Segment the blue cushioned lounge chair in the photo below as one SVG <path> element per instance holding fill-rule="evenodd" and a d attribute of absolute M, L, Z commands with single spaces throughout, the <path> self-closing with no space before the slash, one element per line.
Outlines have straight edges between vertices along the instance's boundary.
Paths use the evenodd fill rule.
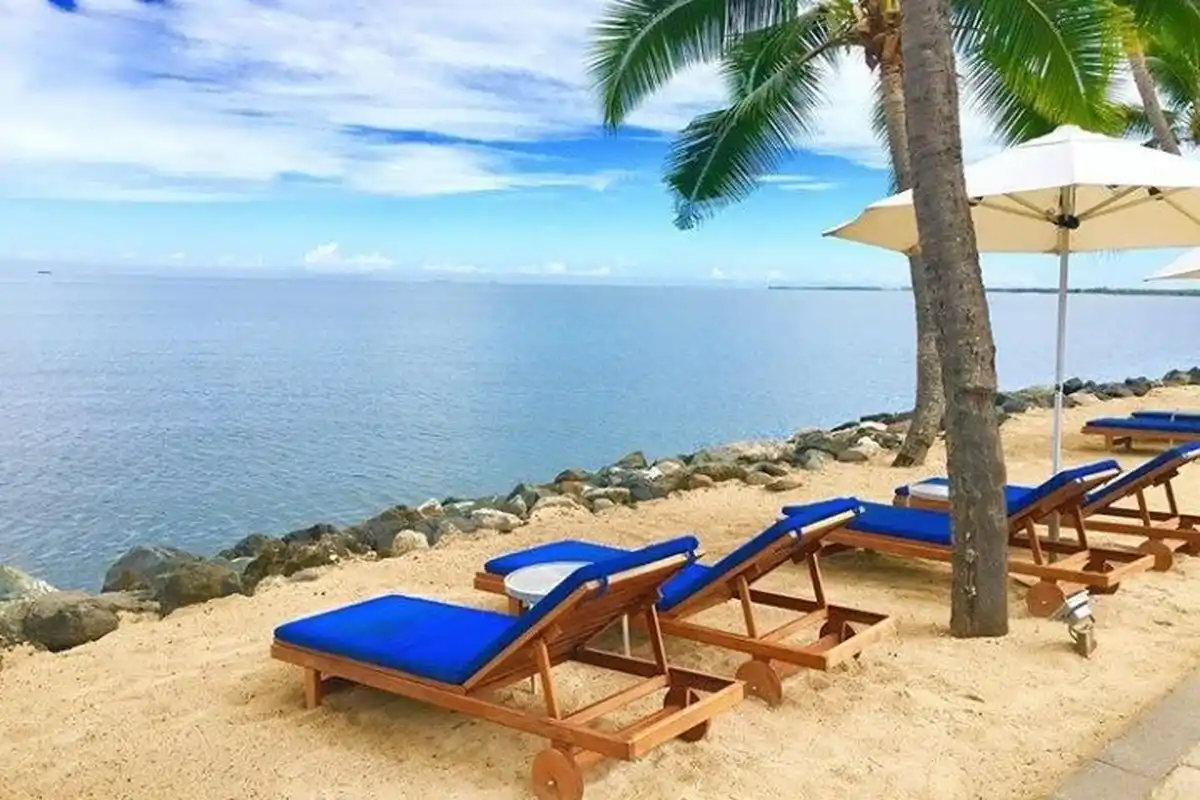
<path fill-rule="evenodd" d="M 1159 541 L 1172 552 L 1183 552 L 1193 555 L 1200 554 L 1200 515 L 1182 514 L 1179 509 L 1172 483 L 1182 467 L 1200 460 L 1200 441 L 1173 447 L 1146 461 L 1134 469 L 1120 474 L 1086 494 L 1081 505 L 1081 513 L 1089 530 L 1136 536 L 1143 541 Z M 947 477 L 939 476 L 895 488 L 894 505 L 944 510 L 949 504 Z M 1010 509 L 1020 507 L 1026 497 L 1039 487 L 1008 485 L 1005 490 Z M 1147 490 L 1162 486 L 1168 508 L 1164 511 L 1150 509 L 1146 496 Z M 1168 569 L 1172 558 L 1158 547 L 1157 554 L 1161 560 L 1155 568 Z M 1136 502 L 1135 508 L 1122 503 Z"/>
<path fill-rule="evenodd" d="M 334 678 L 365 685 L 484 719 L 548 739 L 551 745 L 535 757 L 532 772 L 537 797 L 577 800 L 583 793 L 583 769 L 607 758 L 633 760 L 672 738 L 695 741 L 705 734 L 711 718 L 742 700 L 743 683 L 668 666 L 654 605 L 664 583 L 694 560 L 697 543 L 694 537 L 682 537 L 579 568 L 529 611 L 515 616 L 401 595 L 385 595 L 278 626 L 271 649 L 272 657 L 303 667 L 306 704 L 317 707 Z M 567 711 L 555 689 L 553 667 L 571 660 L 640 677 L 637 683 L 577 710 Z M 623 614 L 644 615 L 653 646 L 654 660 L 631 659 L 589 649 L 588 641 Z M 544 713 L 507 705 L 490 696 L 490 691 L 537 675 L 541 679 Z M 602 717 L 665 689 L 662 709 L 618 728 L 595 726 Z"/>
<path fill-rule="evenodd" d="M 893 629 L 893 621 L 886 615 L 828 604 L 817 558 L 823 536 L 852 519 L 862 505 L 855 498 L 841 498 L 794 507 L 793 513 L 765 529 L 710 566 L 692 563 L 665 584 L 657 606 L 662 629 L 665 634 L 745 653 L 751 657 L 736 673 L 750 693 L 776 705 L 782 700 L 782 679 L 801 668 L 826 670 L 858 655 L 867 645 Z M 475 578 L 475 587 L 486 592 L 505 593 L 505 577 L 524 567 L 559 561 L 586 561 L 596 563 L 625 556 L 627 550 L 580 540 L 562 540 L 507 554 L 487 562 Z M 753 588 L 755 582 L 789 561 L 808 564 L 814 600 Z M 729 631 L 689 619 L 704 610 L 736 600 L 741 604 L 743 632 Z M 764 607 L 797 612 L 801 615 L 770 630 L 762 630 L 754 610 Z M 805 644 L 788 641 L 805 632 L 810 636 Z"/>
<path fill-rule="evenodd" d="M 1193 422 L 1200 423 L 1200 410 L 1192 410 L 1177 409 L 1173 410 L 1138 410 L 1131 413 L 1133 418 L 1167 419 L 1176 421 Z"/>
<path fill-rule="evenodd" d="M 1154 567 L 1156 555 L 1136 551 L 1088 547 L 1079 509 L 1086 493 L 1116 476 L 1121 471 L 1117 462 L 1108 460 L 1063 471 L 1019 498 L 1020 502 L 1008 508 L 1009 545 L 1030 551 L 1033 560 L 1009 557 L 1009 574 L 1037 578 L 1025 598 L 1031 614 L 1043 617 L 1053 614 L 1064 602 L 1069 590 L 1081 585 L 1099 593 L 1115 591 L 1124 577 Z M 950 518 L 945 512 L 864 502 L 864 510 L 825 538 L 826 546 L 834 549 L 859 548 L 901 556 L 949 562 L 953 559 Z M 1038 534 L 1036 525 L 1056 513 L 1075 523 L 1077 541 L 1047 539 Z M 1050 563 L 1046 553 L 1068 554 L 1063 558 Z"/>
<path fill-rule="evenodd" d="M 1107 449 L 1113 450 L 1118 445 L 1122 445 L 1130 451 L 1137 441 L 1165 443 L 1169 446 L 1178 443 L 1200 441 L 1200 419 L 1189 416 L 1166 416 L 1158 414 L 1136 413 L 1132 416 L 1119 418 L 1100 418 L 1089 420 L 1082 428 L 1083 434 L 1103 436 Z"/>

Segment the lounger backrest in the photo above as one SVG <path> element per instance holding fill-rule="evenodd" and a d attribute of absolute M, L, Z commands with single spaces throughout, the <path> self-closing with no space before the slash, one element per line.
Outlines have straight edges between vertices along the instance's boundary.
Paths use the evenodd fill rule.
<path fill-rule="evenodd" d="M 806 528 L 827 521 L 848 519 L 861 510 L 861 501 L 850 496 L 809 504 L 785 507 L 783 518 L 732 551 L 707 569 L 685 571 L 668 582 L 664 587 L 660 610 L 666 611 L 751 569 L 758 575 L 765 574 L 794 556 L 790 548 L 772 551 L 773 557 L 769 563 L 757 558 L 766 552 L 771 545 L 792 534 L 797 534 Z"/>
<path fill-rule="evenodd" d="M 1139 418 L 1162 419 L 1171 419 L 1185 421 L 1195 421 L 1200 422 L 1200 411 L 1172 410 L 1141 410 L 1130 413 L 1132 417 Z"/>
<path fill-rule="evenodd" d="M 531 647 L 513 647 L 544 632 L 549 634 L 547 645 L 553 660 L 572 651 L 625 614 L 645 610 L 658 601 L 662 585 L 680 569 L 695 558 L 699 543 L 695 537 L 684 536 L 582 566 L 561 582 L 544 598 L 514 620 L 513 625 L 478 655 L 471 666 L 473 675 L 468 684 L 478 683 L 484 669 L 489 680 L 509 672 L 524 671 L 535 657 Z M 587 591 L 590 586 L 597 586 L 597 592 Z"/>
<path fill-rule="evenodd" d="M 1103 431 L 1108 429 L 1120 431 L 1142 431 L 1156 433 L 1176 433 L 1190 435 L 1200 435 L 1200 420 L 1162 417 L 1135 416 L 1119 418 L 1097 418 L 1088 421 L 1085 427 L 1089 427 Z"/>
<path fill-rule="evenodd" d="M 1060 471 L 1041 484 L 1031 489 L 1016 502 L 1009 506 L 1008 515 L 1010 526 L 1022 522 L 1029 517 L 1038 519 L 1053 512 L 1066 510 L 1082 504 L 1088 491 L 1112 479 L 1120 473 L 1120 466 L 1115 460 L 1107 459 Z"/>
<path fill-rule="evenodd" d="M 1155 457 L 1144 462 L 1136 468 L 1125 473 L 1088 493 L 1084 502 L 1085 506 L 1108 504 L 1154 485 L 1165 477 L 1171 477 L 1181 467 L 1193 461 L 1200 460 L 1200 442 L 1189 442 L 1163 451 Z"/>

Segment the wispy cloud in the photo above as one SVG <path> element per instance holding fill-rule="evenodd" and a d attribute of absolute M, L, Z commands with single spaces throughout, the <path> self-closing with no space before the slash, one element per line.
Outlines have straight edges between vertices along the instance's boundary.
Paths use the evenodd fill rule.
<path fill-rule="evenodd" d="M 563 186 L 602 191 L 623 175 L 591 171 L 587 164 L 561 164 L 555 172 L 511 146 L 593 133 L 600 114 L 584 68 L 587 39 L 607 0 L 515 0 L 490 4 L 474 0 L 405 0 L 401 2 L 302 0 L 58 0 L 71 14 L 46 0 L 0 0 L 0 106 L 6 111 L 0 130 L 0 185 L 6 195 L 179 202 L 253 196 L 266 190 L 321 191 L 331 188 L 363 193 L 412 196 Z M 850 58 L 824 88 L 828 102 L 805 146 L 877 166 L 885 164 L 869 123 L 873 77 L 859 59 Z M 674 133 L 694 115 L 720 104 L 722 83 L 712 68 L 689 70 L 629 121 L 652 132 Z M 987 125 L 970 110 L 963 120 L 968 153 L 988 145 Z M 813 191 L 832 187 L 816 182 L 779 183 L 780 188 Z"/>
<path fill-rule="evenodd" d="M 303 262 L 310 271 L 337 272 L 367 272 L 390 268 L 396 263 L 390 258 L 376 251 L 350 255 L 343 254 L 339 244 L 334 241 L 316 246 L 304 255 Z"/>
<path fill-rule="evenodd" d="M 774 186 L 782 191 L 803 191 L 816 192 L 825 191 L 837 188 L 838 184 L 834 182 L 822 180 L 810 175 L 792 174 L 772 174 L 760 177 L 758 182 Z"/>

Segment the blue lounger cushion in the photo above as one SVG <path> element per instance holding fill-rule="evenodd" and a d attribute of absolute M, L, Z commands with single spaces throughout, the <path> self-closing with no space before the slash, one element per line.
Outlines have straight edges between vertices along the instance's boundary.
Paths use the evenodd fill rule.
<path fill-rule="evenodd" d="M 845 526 L 848 530 L 897 538 L 915 542 L 948 547 L 952 544 L 950 523 L 951 516 L 941 511 L 891 506 L 885 504 L 865 503 L 863 511 Z"/>
<path fill-rule="evenodd" d="M 1120 474 L 1120 466 L 1115 460 L 1105 459 L 1061 471 L 1037 486 L 1005 485 L 1005 491 L 1007 510 L 1010 516 L 1019 514 L 1035 505 L 1036 503 L 1074 481 L 1092 478 L 1105 473 L 1112 473 L 1112 478 Z M 917 483 L 945 486 L 949 486 L 949 479 L 943 475 L 922 480 Z M 910 495 L 910 485 L 896 487 L 895 494 L 902 497 Z"/>
<path fill-rule="evenodd" d="M 538 623 L 582 585 L 680 554 L 694 558 L 698 543 L 695 537 L 685 536 L 652 545 L 578 568 L 537 604 L 518 617 L 413 597 L 387 595 L 286 623 L 275 630 L 275 638 L 283 643 L 349 659 L 452 685 L 461 685 Z"/>
<path fill-rule="evenodd" d="M 1185 421 L 1193 421 L 1200 422 L 1200 411 L 1176 410 L 1141 410 L 1132 412 L 1131 416 L 1135 418 L 1155 418 L 1160 419 L 1164 418 Z"/>
<path fill-rule="evenodd" d="M 1089 506 L 1118 500 L 1131 493 L 1153 473 L 1161 468 L 1173 466 L 1181 467 L 1200 458 L 1200 442 L 1189 442 L 1165 450 L 1135 468 L 1121 475 L 1117 478 L 1093 490 L 1086 496 L 1084 505 Z"/>
<path fill-rule="evenodd" d="M 692 562 L 663 585 L 661 601 L 657 604 L 660 611 L 667 611 L 719 579 L 729 571 L 755 556 L 781 537 L 790 533 L 842 514 L 855 512 L 862 505 L 856 498 L 848 497 L 789 507 L 795 511 L 740 546 L 709 567 Z M 562 540 L 503 555 L 485 563 L 484 572 L 496 575 L 506 575 L 519 568 L 552 561 L 604 559 L 628 552 L 622 549 L 580 540 Z"/>
<path fill-rule="evenodd" d="M 1179 420 L 1157 417 L 1127 417 L 1123 418 L 1098 418 L 1089 420 L 1087 424 L 1094 427 L 1120 430 L 1171 433 L 1200 434 L 1200 421 L 1184 420 Z"/>

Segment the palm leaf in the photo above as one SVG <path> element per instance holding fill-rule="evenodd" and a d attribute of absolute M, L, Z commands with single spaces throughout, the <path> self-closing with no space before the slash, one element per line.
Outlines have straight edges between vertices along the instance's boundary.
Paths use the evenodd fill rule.
<path fill-rule="evenodd" d="M 1012 144 L 1047 132 L 1059 124 L 1072 123 L 1094 130 L 1112 131 L 1120 127 L 1120 116 L 1109 95 L 1113 73 L 1122 55 L 1119 37 L 1119 20 L 1109 0 L 953 0 L 954 34 L 967 80 L 982 110 L 993 120 L 999 138 Z"/>
<path fill-rule="evenodd" d="M 821 83 L 829 67 L 832 53 L 848 44 L 846 29 L 830 30 L 826 16 L 816 8 L 784 24 L 744 36 L 728 53 L 722 66 L 732 100 L 731 106 L 696 117 L 684 130 L 669 152 L 665 178 L 675 197 L 676 225 L 684 229 L 693 227 L 719 209 L 745 198 L 757 188 L 759 178 L 773 169 L 787 155 L 797 138 L 809 132 L 821 97 Z"/>
<path fill-rule="evenodd" d="M 588 59 L 588 70 L 600 94 L 605 126 L 616 127 L 643 101 L 689 65 L 718 60 L 735 37 L 746 32 L 762 29 L 795 16 L 797 2 L 786 0 L 613 0 L 594 29 Z"/>
<path fill-rule="evenodd" d="M 884 100 L 883 85 L 881 80 L 874 80 L 873 87 L 871 114 L 871 129 L 887 159 L 889 170 L 889 192 L 893 194 L 901 191 L 899 178 L 896 172 L 888 136 L 888 124 Z"/>

